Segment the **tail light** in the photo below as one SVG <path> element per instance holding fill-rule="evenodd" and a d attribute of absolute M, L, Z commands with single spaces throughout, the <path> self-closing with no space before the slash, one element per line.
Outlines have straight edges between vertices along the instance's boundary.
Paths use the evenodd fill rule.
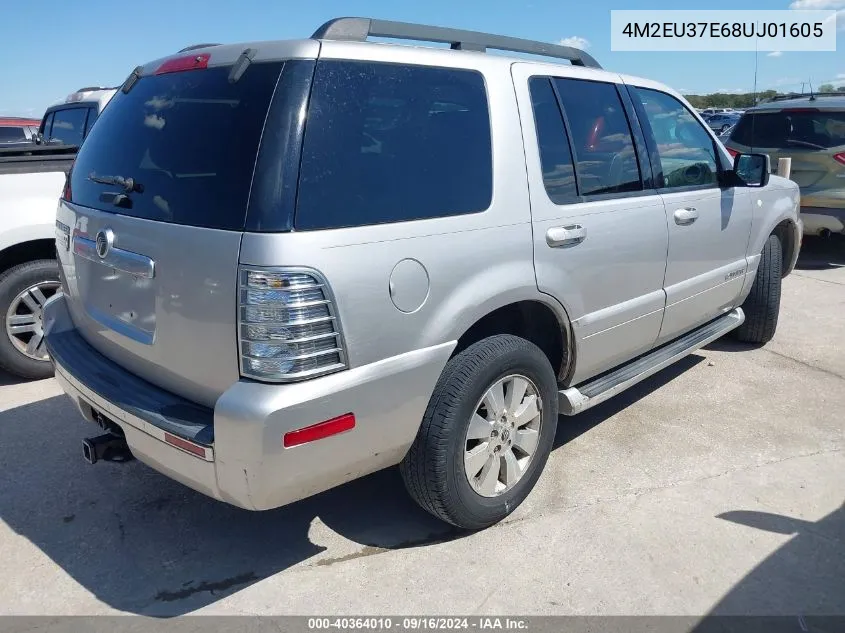
<path fill-rule="evenodd" d="M 158 67 L 155 72 L 156 75 L 193 70 L 204 69 L 208 67 L 210 56 L 207 52 L 202 54 L 185 56 L 172 58 L 167 60 Z"/>
<path fill-rule="evenodd" d="M 290 382 L 318 376 L 345 369 L 347 365 L 340 328 L 332 295 L 326 281 L 316 271 L 296 269 L 263 269 L 251 267 L 240 269 L 239 286 L 239 338 L 241 375 L 255 379 L 272 382 Z"/>
<path fill-rule="evenodd" d="M 842 153 L 834 154 L 833 159 L 842 164 L 845 165 L 845 152 Z"/>
<path fill-rule="evenodd" d="M 69 202 L 72 200 L 71 177 L 73 166 L 72 164 L 71 167 L 66 173 L 66 179 L 61 196 L 61 199 Z"/>
<path fill-rule="evenodd" d="M 734 158 L 740 153 L 736 151 L 731 149 L 732 148 L 726 148 L 731 157 Z"/>

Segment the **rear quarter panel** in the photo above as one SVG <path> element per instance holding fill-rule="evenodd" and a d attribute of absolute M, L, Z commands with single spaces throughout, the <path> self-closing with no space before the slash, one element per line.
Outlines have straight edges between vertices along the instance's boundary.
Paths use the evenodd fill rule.
<path fill-rule="evenodd" d="M 524 153 L 515 96 L 507 62 L 494 56 L 466 52 L 458 56 L 449 51 L 382 45 L 329 42 L 322 45 L 321 58 L 356 59 L 477 69 L 484 76 L 490 110 L 494 173 L 492 202 L 485 212 L 451 217 L 339 229 L 272 234 L 245 233 L 242 243 L 240 263 L 264 266 L 294 265 L 313 267 L 325 275 L 335 295 L 350 366 L 354 368 L 409 351 L 457 340 L 475 321 L 497 308 L 519 300 L 540 298 L 534 275 L 531 220 Z M 401 311 L 391 297 L 411 293 L 425 301 L 416 309 Z M 408 276 L 393 273 L 404 268 L 411 272 Z M 562 307 L 552 304 L 559 314 Z"/>

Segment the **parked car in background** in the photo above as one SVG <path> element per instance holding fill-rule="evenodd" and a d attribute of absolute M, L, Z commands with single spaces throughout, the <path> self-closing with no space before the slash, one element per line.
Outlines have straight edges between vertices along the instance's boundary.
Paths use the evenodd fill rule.
<path fill-rule="evenodd" d="M 715 114 L 706 118 L 706 122 L 710 129 L 719 134 L 723 133 L 731 127 L 736 124 L 740 117 L 740 115 L 729 113 L 724 113 L 720 114 Z"/>
<path fill-rule="evenodd" d="M 57 209 L 56 240 L 63 289 L 45 307 L 46 343 L 58 380 L 86 418 L 107 431 L 82 443 L 89 462 L 127 454 L 212 497 L 255 511 L 277 507 L 397 463 L 411 495 L 433 515 L 463 528 L 485 528 L 511 513 L 534 487 L 553 445 L 559 412 L 571 416 L 606 400 L 729 331 L 744 341 L 767 342 L 777 327 L 781 279 L 793 269 L 800 244 L 797 185 L 770 174 L 765 155 L 730 156 L 680 95 L 656 82 L 605 71 L 582 50 L 479 33 L 349 17 L 324 24 L 309 39 L 199 48 L 140 66 L 106 108 L 77 156 Z M 367 43 L 369 35 L 452 43 L 450 48 Z M 565 64 L 473 52 L 490 48 L 567 59 Z"/>
<path fill-rule="evenodd" d="M 52 105 L 47 109 L 43 118 L 39 125 L 37 140 L 38 144 L 55 145 L 74 145 L 79 146 L 87 135 L 102 110 L 115 94 L 116 89 L 112 88 L 92 87 L 86 87 L 74 92 L 65 99 Z"/>
<path fill-rule="evenodd" d="M 0 117 L 0 148 L 7 148 L 21 146 L 25 146 L 34 142 L 40 122 L 38 119 L 33 119 L 18 117 Z"/>
<path fill-rule="evenodd" d="M 748 111 L 741 119 L 725 144 L 731 153 L 760 152 L 768 154 L 775 165 L 780 157 L 791 157 L 791 178 L 801 188 L 801 213 L 807 235 L 827 235 L 834 233 L 845 233 L 845 95 L 830 94 L 818 95 L 793 96 L 764 103 Z"/>
<path fill-rule="evenodd" d="M 735 125 L 733 125 L 718 134 L 719 140 L 724 143 L 729 139 L 730 135 L 735 127 Z"/>
<path fill-rule="evenodd" d="M 66 182 L 66 175 L 80 146 L 98 115 L 115 91 L 98 89 L 83 89 L 49 108 L 41 122 L 36 122 L 35 143 L 31 141 L 4 148 L 0 144 L 0 368 L 24 378 L 42 378 L 53 374 L 44 343 L 42 324 L 42 309 L 44 304 L 59 288 L 59 273 L 55 259 L 55 226 L 56 204 Z"/>

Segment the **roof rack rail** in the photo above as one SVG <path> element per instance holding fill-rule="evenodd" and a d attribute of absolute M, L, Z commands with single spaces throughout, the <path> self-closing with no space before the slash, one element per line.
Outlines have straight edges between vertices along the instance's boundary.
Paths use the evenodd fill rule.
<path fill-rule="evenodd" d="M 108 87 L 96 86 L 89 86 L 78 89 L 76 92 L 84 92 L 101 90 L 105 90 L 109 89 Z"/>
<path fill-rule="evenodd" d="M 814 93 L 795 93 L 781 94 L 761 100 L 760 103 L 767 103 L 793 99 L 808 98 L 806 99 L 824 97 L 840 97 L 845 98 L 845 92 L 816 92 Z"/>
<path fill-rule="evenodd" d="M 180 53 L 188 52 L 194 50 L 210 47 L 219 46 L 222 44 L 218 43 L 201 43 L 186 47 L 178 51 Z"/>
<path fill-rule="evenodd" d="M 364 42 L 369 37 L 378 37 L 442 43 L 448 43 L 453 50 L 468 50 L 482 52 L 490 49 L 532 54 L 569 60 L 574 65 L 595 68 L 601 68 L 600 64 L 591 56 L 582 50 L 572 47 L 479 32 L 416 24 L 357 17 L 342 17 L 328 21 L 315 31 L 310 39 L 317 39 Z"/>

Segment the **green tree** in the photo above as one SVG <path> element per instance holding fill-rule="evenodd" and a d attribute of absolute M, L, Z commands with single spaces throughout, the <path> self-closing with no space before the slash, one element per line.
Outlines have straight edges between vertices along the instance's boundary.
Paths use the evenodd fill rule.
<path fill-rule="evenodd" d="M 833 85 L 829 83 L 824 83 L 826 84 L 822 84 L 819 88 L 819 92 L 822 93 L 826 93 L 835 92 L 835 88 Z"/>
<path fill-rule="evenodd" d="M 844 85 L 837 87 L 837 92 L 841 92 L 845 93 L 845 85 Z"/>

